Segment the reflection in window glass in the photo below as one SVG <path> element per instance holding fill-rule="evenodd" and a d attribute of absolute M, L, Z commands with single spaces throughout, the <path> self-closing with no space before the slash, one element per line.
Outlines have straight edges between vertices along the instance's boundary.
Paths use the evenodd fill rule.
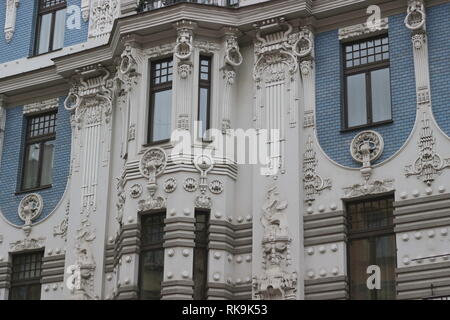
<path fill-rule="evenodd" d="M 172 90 L 165 90 L 167 91 L 156 92 L 154 95 L 154 103 L 153 126 L 153 141 L 160 141 L 170 139 L 171 133 L 171 118 L 172 96 Z"/>
<path fill-rule="evenodd" d="M 376 70 L 371 72 L 372 95 L 372 99 L 373 121 L 376 122 L 383 121 L 391 119 L 391 103 L 390 82 L 389 67 L 384 69 Z"/>
<path fill-rule="evenodd" d="M 348 126 L 351 127 L 366 124 L 367 120 L 366 92 L 365 74 L 358 74 L 347 77 L 347 96 L 348 118 Z"/>

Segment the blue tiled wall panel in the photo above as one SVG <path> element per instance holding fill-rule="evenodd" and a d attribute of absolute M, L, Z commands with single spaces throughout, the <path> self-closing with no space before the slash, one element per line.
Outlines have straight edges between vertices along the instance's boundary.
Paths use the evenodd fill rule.
<path fill-rule="evenodd" d="M 353 160 L 350 154 L 350 144 L 355 135 L 362 130 L 353 130 L 349 132 L 341 132 L 341 109 L 342 105 L 341 94 L 341 49 L 337 30 L 316 34 L 316 97 L 317 131 L 320 145 L 331 159 L 342 165 L 353 167 L 361 166 Z M 382 162 L 392 156 L 405 142 L 413 128 L 416 114 L 416 96 L 412 45 L 409 31 L 403 24 L 405 15 L 401 14 L 389 17 L 390 64 L 393 123 L 381 126 L 369 128 L 378 132 L 383 136 L 385 143 L 385 148 L 383 153 L 376 163 Z"/>
<path fill-rule="evenodd" d="M 25 122 L 22 111 L 23 107 L 7 108 L 6 115 L 6 123 L 2 161 L 0 168 L 0 209 L 6 219 L 15 224 L 22 225 L 23 223 L 19 218 L 17 213 L 20 200 L 27 194 L 15 194 L 20 187 L 20 181 L 22 161 L 22 155 L 24 139 Z M 42 214 L 36 221 L 43 219 L 53 211 L 60 200 L 66 188 L 70 165 L 71 139 L 70 112 L 66 111 L 63 105 L 63 98 L 60 98 L 60 105 L 58 109 L 53 174 L 53 187 L 38 192 L 43 198 L 44 206 Z"/>
<path fill-rule="evenodd" d="M 429 53 L 429 60 L 432 106 L 435 118 L 439 125 L 446 134 L 450 136 L 450 3 L 427 8 L 427 26 Z"/>
<path fill-rule="evenodd" d="M 38 0 L 27 0 L 25 1 L 21 1 L 17 10 L 16 19 L 15 32 L 11 41 L 7 44 L 3 31 L 0 37 L 0 63 L 11 61 L 26 57 L 31 56 L 35 37 L 36 13 L 35 5 Z M 88 28 L 88 22 L 84 22 L 80 14 L 80 28 L 68 29 L 66 23 L 65 38 L 64 45 L 68 46 L 84 42 L 87 40 Z M 6 7 L 3 0 L 0 9 L 0 26 L 3 28 L 5 21 L 5 16 Z M 80 8 L 81 0 L 68 0 L 67 3 L 68 8 L 73 5 L 74 5 Z M 67 12 L 67 20 L 72 15 Z"/>
<path fill-rule="evenodd" d="M 0 63 L 10 61 L 29 56 L 32 43 L 34 40 L 35 12 L 35 7 L 36 1 L 26 0 L 28 1 L 20 1 L 20 5 L 17 9 L 16 17 L 15 32 L 11 41 L 7 43 L 3 32 L 1 33 L 0 40 Z M 2 1 L 0 8 L 0 27 L 3 29 L 5 23 L 6 9 L 5 1 Z"/>

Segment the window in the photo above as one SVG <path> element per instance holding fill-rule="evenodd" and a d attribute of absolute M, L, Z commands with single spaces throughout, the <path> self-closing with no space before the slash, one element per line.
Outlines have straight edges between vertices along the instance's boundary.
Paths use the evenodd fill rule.
<path fill-rule="evenodd" d="M 172 92 L 173 62 L 172 58 L 153 62 L 151 65 L 151 100 L 149 124 L 149 142 L 154 143 L 163 142 L 169 140 L 171 136 Z"/>
<path fill-rule="evenodd" d="M 393 226 L 393 195 L 388 197 L 378 198 L 360 201 L 349 202 L 346 207 L 349 231 L 348 242 L 348 270 L 350 285 L 350 299 L 363 300 L 381 299 L 386 300 L 395 299 L 396 295 L 395 282 L 396 254 L 396 247 L 395 236 Z M 380 266 L 381 272 L 381 289 L 369 290 L 367 286 L 367 280 L 370 275 L 367 272 L 367 268 L 372 265 Z"/>
<path fill-rule="evenodd" d="M 209 216 L 209 212 L 201 211 L 195 211 L 195 236 L 194 259 L 193 277 L 194 285 L 194 300 L 207 300 L 207 280 L 208 252 L 208 232 Z"/>
<path fill-rule="evenodd" d="M 66 0 L 39 0 L 38 15 L 37 24 L 36 43 L 35 54 L 41 54 L 62 48 L 64 45 L 64 37 L 66 17 Z"/>
<path fill-rule="evenodd" d="M 392 120 L 390 82 L 389 53 L 389 39 L 387 35 L 348 44 L 344 44 L 344 61 L 345 65 L 344 70 L 345 94 L 344 100 L 344 122 L 345 128 L 354 128 L 379 124 Z"/>
<path fill-rule="evenodd" d="M 41 294 L 41 279 L 42 263 L 43 251 L 34 252 L 23 254 L 16 254 L 12 256 L 12 266 L 11 287 L 9 295 L 9 300 L 40 300 Z"/>
<path fill-rule="evenodd" d="M 140 299 L 145 300 L 159 300 L 161 297 L 161 284 L 163 280 L 164 260 L 164 251 L 163 244 L 165 212 L 163 213 L 155 213 L 142 216 L 141 222 L 142 226 L 140 262 Z"/>
<path fill-rule="evenodd" d="M 56 112 L 41 114 L 27 118 L 25 149 L 24 154 L 24 161 L 22 181 L 22 190 L 24 191 L 51 186 L 52 182 L 53 163 L 54 151 L 54 141 L 56 134 Z"/>
<path fill-rule="evenodd" d="M 199 94 L 198 117 L 198 132 L 199 138 L 203 138 L 206 131 L 210 129 L 210 111 L 211 71 L 211 57 L 204 56 L 200 56 L 199 85 Z"/>

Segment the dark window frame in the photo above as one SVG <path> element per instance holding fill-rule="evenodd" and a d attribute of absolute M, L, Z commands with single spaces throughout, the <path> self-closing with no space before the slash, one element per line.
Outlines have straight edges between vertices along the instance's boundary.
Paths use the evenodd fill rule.
<path fill-rule="evenodd" d="M 25 137 L 23 151 L 21 176 L 20 185 L 20 193 L 26 192 L 30 192 L 44 189 L 52 187 L 52 184 L 46 185 L 41 185 L 43 162 L 44 149 L 42 146 L 47 142 L 56 140 L 57 120 L 58 111 L 56 110 L 46 112 L 28 115 L 25 118 L 26 125 L 25 126 Z M 38 176 L 36 186 L 29 188 L 25 188 L 24 184 L 25 184 L 26 165 L 29 153 L 29 146 L 34 144 L 38 144 L 41 146 L 39 152 Z M 29 137 L 31 121 L 34 118 L 44 117 L 48 115 L 55 115 L 54 122 L 54 132 L 46 134 L 35 137 Z"/>
<path fill-rule="evenodd" d="M 195 229 L 194 233 L 195 237 L 194 243 L 193 270 L 194 292 L 193 296 L 194 300 L 207 300 L 208 284 L 208 270 L 209 250 L 208 246 L 209 242 L 210 214 L 210 210 L 195 209 Z M 203 262 L 204 273 L 200 275 L 196 274 L 196 264 L 198 261 L 197 254 L 201 249 L 205 258 Z M 204 222 L 199 222 L 199 216 L 205 217 L 205 225 L 203 230 L 198 229 L 198 224 Z M 201 286 L 199 289 L 197 286 L 197 277 L 200 277 L 201 282 Z"/>
<path fill-rule="evenodd" d="M 169 90 L 173 90 L 173 77 L 174 60 L 172 56 L 168 57 L 150 61 L 150 104 L 149 109 L 148 120 L 147 145 L 153 145 L 166 143 L 170 141 L 170 139 L 157 140 L 153 140 L 154 133 L 153 130 L 154 122 L 155 100 L 155 93 L 161 92 Z M 165 62 L 172 63 L 171 67 L 172 71 L 171 75 L 172 79 L 161 84 L 156 84 L 155 80 L 157 76 L 155 75 L 156 71 L 156 65 L 160 64 Z M 173 100 L 170 106 L 172 109 Z M 172 92 L 172 100 L 173 98 L 173 91 Z"/>
<path fill-rule="evenodd" d="M 350 299 L 352 299 L 351 285 L 351 260 L 349 247 L 354 239 L 355 240 L 369 239 L 372 252 L 370 259 L 372 262 L 375 261 L 375 257 L 373 253 L 374 240 L 378 237 L 394 236 L 394 248 L 396 253 L 398 252 L 394 228 L 393 218 L 394 219 L 393 205 L 395 201 L 395 196 L 393 192 L 389 192 L 373 196 L 366 196 L 349 199 L 344 199 L 345 215 L 347 238 L 346 244 L 347 250 L 346 258 L 349 295 Z M 379 228 L 367 230 L 353 231 L 351 227 L 348 206 L 371 201 L 378 201 L 383 200 L 392 201 L 392 212 L 390 224 Z M 371 299 L 377 299 L 377 290 L 371 290 Z M 395 259 L 395 269 L 397 266 L 397 259 Z"/>
<path fill-rule="evenodd" d="M 138 281 L 139 295 L 139 299 L 143 300 L 142 289 L 142 281 L 144 262 L 142 258 L 144 253 L 152 251 L 158 251 L 162 250 L 163 254 L 163 260 L 165 251 L 164 248 L 165 223 L 166 215 L 166 211 L 164 210 L 162 211 L 157 211 L 140 214 L 140 221 L 141 239 L 140 243 L 141 243 L 139 251 L 139 266 Z M 153 218 L 160 216 L 162 223 L 162 230 L 163 228 L 161 239 L 150 244 L 145 244 L 144 239 L 143 231 L 145 220 Z M 164 259 L 163 262 L 163 269 L 162 273 L 164 276 Z M 160 300 L 162 296 L 160 291 Z"/>
<path fill-rule="evenodd" d="M 67 0 L 54 0 L 55 4 L 46 7 L 42 4 L 47 0 L 37 0 L 37 11 L 36 28 L 33 55 L 36 56 L 46 54 L 63 48 L 58 48 L 54 49 L 53 46 L 56 18 L 56 13 L 60 10 L 67 9 Z M 39 44 L 42 20 L 42 16 L 51 13 L 52 17 L 50 33 L 49 42 L 49 47 L 47 51 L 39 53 Z"/>
<path fill-rule="evenodd" d="M 374 122 L 373 119 L 372 96 L 371 76 L 371 72 L 388 68 L 390 75 L 390 46 L 388 50 L 389 58 L 357 66 L 347 67 L 346 51 L 346 47 L 365 42 L 378 40 L 384 38 L 388 38 L 388 47 L 390 45 L 388 33 L 384 33 L 372 37 L 341 43 L 341 50 L 342 56 L 341 60 L 342 66 L 342 86 L 343 90 L 342 95 L 343 104 L 342 113 L 342 132 L 350 131 L 392 123 L 393 121 L 392 98 L 392 88 L 390 82 L 391 101 L 390 106 L 391 112 L 390 119 Z M 366 103 L 366 123 L 361 125 L 353 126 L 348 126 L 348 112 L 347 77 L 353 75 L 362 74 L 365 73 Z"/>
<path fill-rule="evenodd" d="M 31 286 L 39 284 L 42 288 L 42 269 L 44 254 L 44 250 L 39 249 L 37 250 L 29 250 L 15 253 L 11 253 L 11 277 L 9 294 L 8 299 L 13 300 L 12 295 L 14 288 L 21 287 L 26 287 L 29 289 Z M 16 264 L 14 259 L 27 257 L 28 256 L 32 256 L 39 257 L 40 267 L 35 266 L 34 270 L 39 270 L 39 276 L 31 277 L 24 280 L 15 280 L 15 273 L 22 273 L 26 271 L 21 270 L 16 272 L 15 268 L 17 264 Z M 21 264 L 19 265 L 23 266 L 26 264 Z"/>
<path fill-rule="evenodd" d="M 199 67 L 198 98 L 197 117 L 197 121 L 200 122 L 201 100 L 201 89 L 208 89 L 207 101 L 206 114 L 207 123 L 201 125 L 206 127 L 204 127 L 203 132 L 201 136 L 199 130 L 198 130 L 197 134 L 201 140 L 210 140 L 203 135 L 211 128 L 211 99 L 212 77 L 212 67 L 213 57 L 209 55 L 200 55 L 199 60 Z M 202 61 L 208 61 L 208 73 L 207 71 L 208 79 L 206 80 L 202 79 L 201 75 L 206 73 L 202 71 Z"/>

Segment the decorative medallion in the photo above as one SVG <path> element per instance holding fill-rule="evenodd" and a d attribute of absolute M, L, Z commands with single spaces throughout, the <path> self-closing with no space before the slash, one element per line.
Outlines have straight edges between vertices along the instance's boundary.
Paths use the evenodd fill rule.
<path fill-rule="evenodd" d="M 157 177 L 163 173 L 166 166 L 167 158 L 165 151 L 161 148 L 149 148 L 144 154 L 141 159 L 139 167 L 141 173 L 145 178 L 150 178 L 150 176 Z"/>
<path fill-rule="evenodd" d="M 217 180 L 214 180 L 210 182 L 209 186 L 209 190 L 214 194 L 220 194 L 222 193 L 224 189 L 223 184 L 221 181 Z"/>
<path fill-rule="evenodd" d="M 188 192 L 195 192 L 197 190 L 198 186 L 197 181 L 193 178 L 187 178 L 184 183 L 183 186 L 184 189 Z"/>
<path fill-rule="evenodd" d="M 166 180 L 164 184 L 164 189 L 166 193 L 171 193 L 175 191 L 177 187 L 177 183 L 175 178 L 170 178 Z"/>
<path fill-rule="evenodd" d="M 43 200 L 41 196 L 37 193 L 33 193 L 26 196 L 20 201 L 18 211 L 19 218 L 23 221 L 26 226 L 31 225 L 34 220 L 41 214 L 43 207 Z"/>
<path fill-rule="evenodd" d="M 379 133 L 370 130 L 361 132 L 355 136 L 350 145 L 350 151 L 353 159 L 358 162 L 363 164 L 365 166 L 367 163 L 370 167 L 370 163 L 378 159 L 381 155 L 383 151 L 384 147 L 384 142 L 382 137 Z"/>
<path fill-rule="evenodd" d="M 135 184 L 130 187 L 130 197 L 134 199 L 138 198 L 142 195 L 143 189 L 141 185 L 139 184 Z"/>

